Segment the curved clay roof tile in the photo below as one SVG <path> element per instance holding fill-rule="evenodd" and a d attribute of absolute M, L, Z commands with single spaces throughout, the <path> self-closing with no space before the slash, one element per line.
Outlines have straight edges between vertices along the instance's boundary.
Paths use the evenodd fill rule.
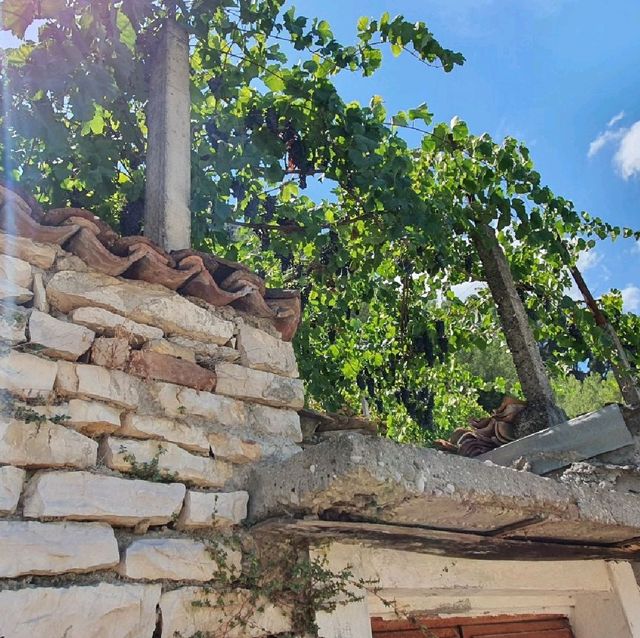
<path fill-rule="evenodd" d="M 42 225 L 36 221 L 21 207 L 13 206 L 10 200 L 5 200 L 4 204 L 0 209 L 0 228 L 4 231 L 10 234 L 16 234 L 43 243 L 52 243 L 61 245 L 79 231 L 79 227 L 75 225 L 62 227 Z"/>
<path fill-rule="evenodd" d="M 92 232 L 82 228 L 75 236 L 70 239 L 66 247 L 68 250 L 81 259 L 91 267 L 98 271 L 111 276 L 117 276 L 122 274 L 132 266 L 132 264 L 142 258 L 143 254 L 137 253 L 128 257 L 119 257 L 111 253 L 98 239 Z M 67 227 L 57 227 L 61 229 Z"/>
<path fill-rule="evenodd" d="M 61 245 L 99 272 L 113 276 L 122 276 L 162 285 L 200 299 L 215 306 L 232 305 L 238 309 L 255 316 L 270 319 L 285 341 L 291 341 L 300 322 L 301 304 L 299 292 L 287 290 L 267 290 L 263 279 L 242 264 L 207 253 L 188 249 L 168 253 L 144 236 L 121 237 L 105 222 L 86 209 L 72 207 L 52 209 L 45 213 L 33 198 L 27 200 L 4 186 L 0 177 L 0 229 L 8 233 L 24 236 L 35 241 Z"/>

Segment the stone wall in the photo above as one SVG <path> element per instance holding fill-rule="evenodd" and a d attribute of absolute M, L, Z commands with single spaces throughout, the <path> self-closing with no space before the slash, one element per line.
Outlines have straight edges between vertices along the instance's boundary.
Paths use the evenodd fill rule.
<path fill-rule="evenodd" d="M 0 419 L 0 636 L 7 638 L 90 638 L 147 638 L 263 636 L 287 632 L 291 618 L 268 602 L 247 604 L 249 593 L 241 590 L 212 594 L 222 569 L 238 574 L 243 567 L 243 553 L 232 532 L 247 517 L 246 479 L 251 464 L 292 456 L 302 439 L 298 411 L 303 405 L 303 391 L 292 348 L 270 324 L 229 308 L 220 309 L 153 284 L 108 276 L 88 268 L 85 262 L 55 246 L 1 234 L 0 259 L 0 387 L 3 415 Z M 229 612 L 245 614 L 242 626 L 229 622 Z"/>

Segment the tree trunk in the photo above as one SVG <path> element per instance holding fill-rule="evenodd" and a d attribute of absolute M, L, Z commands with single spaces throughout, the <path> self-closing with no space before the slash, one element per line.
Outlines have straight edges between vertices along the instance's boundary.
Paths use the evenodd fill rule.
<path fill-rule="evenodd" d="M 516 428 L 516 435 L 520 437 L 549 427 L 566 419 L 564 413 L 556 405 L 548 377 L 523 304 L 517 292 L 507 259 L 493 229 L 486 224 L 478 224 L 473 237 L 474 243 L 484 269 L 485 278 L 497 308 L 498 314 L 528 406 Z"/>
<path fill-rule="evenodd" d="M 587 306 L 591 312 L 597 325 L 602 329 L 606 336 L 610 339 L 618 357 L 618 362 L 612 364 L 614 375 L 619 386 L 625 403 L 631 407 L 640 405 L 640 389 L 633 376 L 627 354 L 616 332 L 603 313 L 588 287 L 577 267 L 573 266 L 570 271 L 584 299 Z"/>

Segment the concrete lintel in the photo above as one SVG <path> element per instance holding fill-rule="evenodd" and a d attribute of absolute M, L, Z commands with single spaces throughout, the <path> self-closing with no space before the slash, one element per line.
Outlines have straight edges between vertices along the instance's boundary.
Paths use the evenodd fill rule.
<path fill-rule="evenodd" d="M 634 495 L 591 490 L 564 484 L 531 474 L 421 448 L 350 434 L 310 448 L 280 464 L 266 465 L 255 469 L 250 480 L 250 520 L 255 523 L 276 517 L 302 518 L 315 515 L 324 520 L 357 522 L 499 536 L 503 539 L 595 545 L 611 545 L 633 541 L 640 536 L 640 498 Z"/>
<path fill-rule="evenodd" d="M 537 474 L 544 474 L 580 461 L 633 444 L 633 438 L 624 420 L 621 409 L 618 405 L 609 405 L 599 411 L 564 422 L 504 445 L 481 456 L 479 460 L 486 460 L 505 467 L 512 466 L 521 459 L 527 463 L 527 470 Z"/>

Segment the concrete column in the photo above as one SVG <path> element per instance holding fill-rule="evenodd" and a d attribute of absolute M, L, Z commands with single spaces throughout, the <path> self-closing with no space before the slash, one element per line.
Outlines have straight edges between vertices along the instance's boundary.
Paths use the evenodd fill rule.
<path fill-rule="evenodd" d="M 494 230 L 490 226 L 482 224 L 477 226 L 474 238 L 474 243 L 484 268 L 485 277 L 497 309 L 500 320 L 518 375 L 529 408 L 526 423 L 527 430 L 518 433 L 522 435 L 546 428 L 565 420 L 564 414 L 556 406 L 552 390 L 523 304 L 517 293 L 511 271 L 503 250 L 498 241 Z"/>
<path fill-rule="evenodd" d="M 146 167 L 146 184 L 144 234 L 168 251 L 190 248 L 191 222 L 190 205 L 191 187 L 190 76 L 189 49 L 188 33 L 174 19 L 168 19 L 162 28 L 157 47 L 151 62 L 151 81 L 147 115 L 148 123 L 148 145 Z"/>
<path fill-rule="evenodd" d="M 339 596 L 336 608 L 332 613 L 321 611 L 316 613 L 316 620 L 319 638 L 372 638 L 371 622 L 367 598 L 367 592 L 356 584 L 361 575 L 359 566 L 350 562 L 344 563 L 342 554 L 334 555 L 332 551 L 332 546 L 325 547 L 310 548 L 309 558 L 325 559 L 329 568 L 335 573 L 347 568 L 353 573 L 353 582 L 347 587 L 355 598 L 351 601 L 344 600 L 343 595 Z M 350 557 L 357 559 L 359 551 L 358 546 L 349 546 Z"/>
<path fill-rule="evenodd" d="M 631 566 L 628 562 L 612 562 L 607 563 L 613 591 L 617 595 L 625 618 L 629 627 L 630 635 L 634 638 L 640 638 L 640 590 Z"/>

